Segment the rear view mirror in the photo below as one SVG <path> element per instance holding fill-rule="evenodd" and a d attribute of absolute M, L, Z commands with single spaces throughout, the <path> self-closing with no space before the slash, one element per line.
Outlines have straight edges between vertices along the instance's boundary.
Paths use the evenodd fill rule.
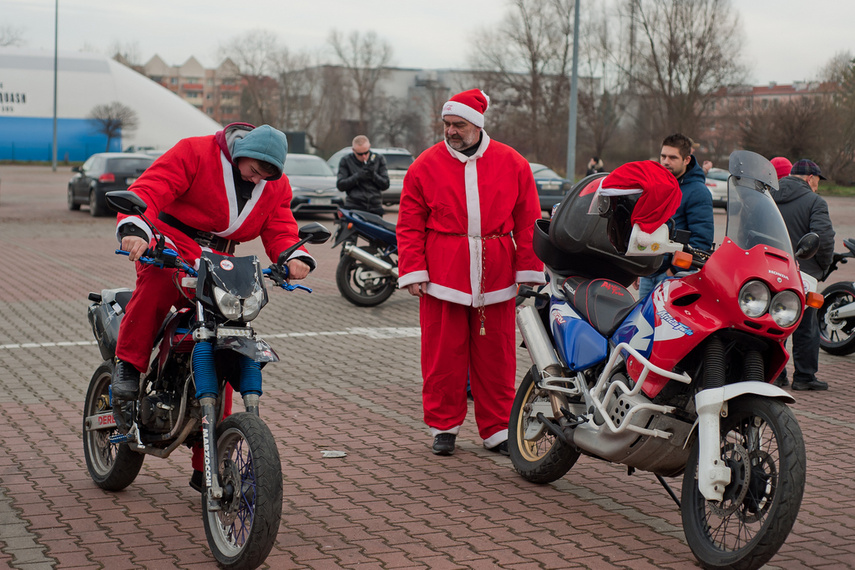
<path fill-rule="evenodd" d="M 129 215 L 133 214 L 140 215 L 146 211 L 148 205 L 141 198 L 131 191 L 124 190 L 118 191 L 107 192 L 105 196 L 108 206 L 115 211 Z"/>
<path fill-rule="evenodd" d="M 810 259 L 816 254 L 820 246 L 819 236 L 816 233 L 812 232 L 803 236 L 798 242 L 794 256 L 799 259 Z"/>
<path fill-rule="evenodd" d="M 308 243 L 315 244 L 320 244 L 326 242 L 331 236 L 331 231 L 318 222 L 313 222 L 300 228 L 298 234 L 301 240 L 305 239 Z"/>

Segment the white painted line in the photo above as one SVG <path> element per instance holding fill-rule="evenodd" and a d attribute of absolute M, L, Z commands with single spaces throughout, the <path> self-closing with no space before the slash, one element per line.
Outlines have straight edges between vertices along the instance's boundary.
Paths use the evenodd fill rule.
<path fill-rule="evenodd" d="M 346 336 L 353 335 L 366 336 L 373 339 L 387 339 L 420 337 L 420 327 L 378 327 L 374 328 L 364 327 L 355 327 L 340 331 L 313 331 L 267 334 L 259 334 L 259 337 L 267 339 L 282 338 L 293 338 L 327 336 Z M 0 350 L 29 349 L 36 348 L 82 346 L 90 346 L 97 345 L 96 341 L 60 341 L 56 342 L 10 344 L 0 345 Z"/>

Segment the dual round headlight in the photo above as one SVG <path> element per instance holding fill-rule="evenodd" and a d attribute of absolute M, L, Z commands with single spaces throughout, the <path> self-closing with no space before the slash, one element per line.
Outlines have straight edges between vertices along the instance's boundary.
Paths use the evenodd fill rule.
<path fill-rule="evenodd" d="M 745 284 L 740 290 L 738 301 L 741 310 L 748 318 L 757 318 L 768 312 L 778 326 L 784 328 L 789 327 L 796 323 L 801 314 L 802 306 L 796 293 L 789 290 L 778 292 L 773 298 L 767 285 L 761 281 L 753 280 Z"/>

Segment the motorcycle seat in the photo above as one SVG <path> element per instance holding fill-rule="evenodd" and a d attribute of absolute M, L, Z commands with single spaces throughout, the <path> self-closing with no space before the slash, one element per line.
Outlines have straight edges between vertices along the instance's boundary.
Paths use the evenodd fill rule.
<path fill-rule="evenodd" d="M 397 229 L 395 224 L 385 220 L 380 216 L 366 211 L 356 210 L 352 210 L 351 212 L 354 217 L 361 219 L 366 222 L 379 226 L 394 233 Z"/>
<path fill-rule="evenodd" d="M 562 289 L 569 303 L 599 332 L 606 337 L 610 337 L 631 311 L 637 302 L 629 291 L 619 283 L 608 279 L 570 276 L 562 284 Z"/>

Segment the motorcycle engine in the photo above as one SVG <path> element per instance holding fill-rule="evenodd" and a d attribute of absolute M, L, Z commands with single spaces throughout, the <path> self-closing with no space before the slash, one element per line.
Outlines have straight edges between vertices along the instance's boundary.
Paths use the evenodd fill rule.
<path fill-rule="evenodd" d="M 173 428 L 178 419 L 179 408 L 176 404 L 175 399 L 171 394 L 159 393 L 146 396 L 141 402 L 139 415 L 142 425 L 150 431 L 157 433 L 167 433 Z"/>

